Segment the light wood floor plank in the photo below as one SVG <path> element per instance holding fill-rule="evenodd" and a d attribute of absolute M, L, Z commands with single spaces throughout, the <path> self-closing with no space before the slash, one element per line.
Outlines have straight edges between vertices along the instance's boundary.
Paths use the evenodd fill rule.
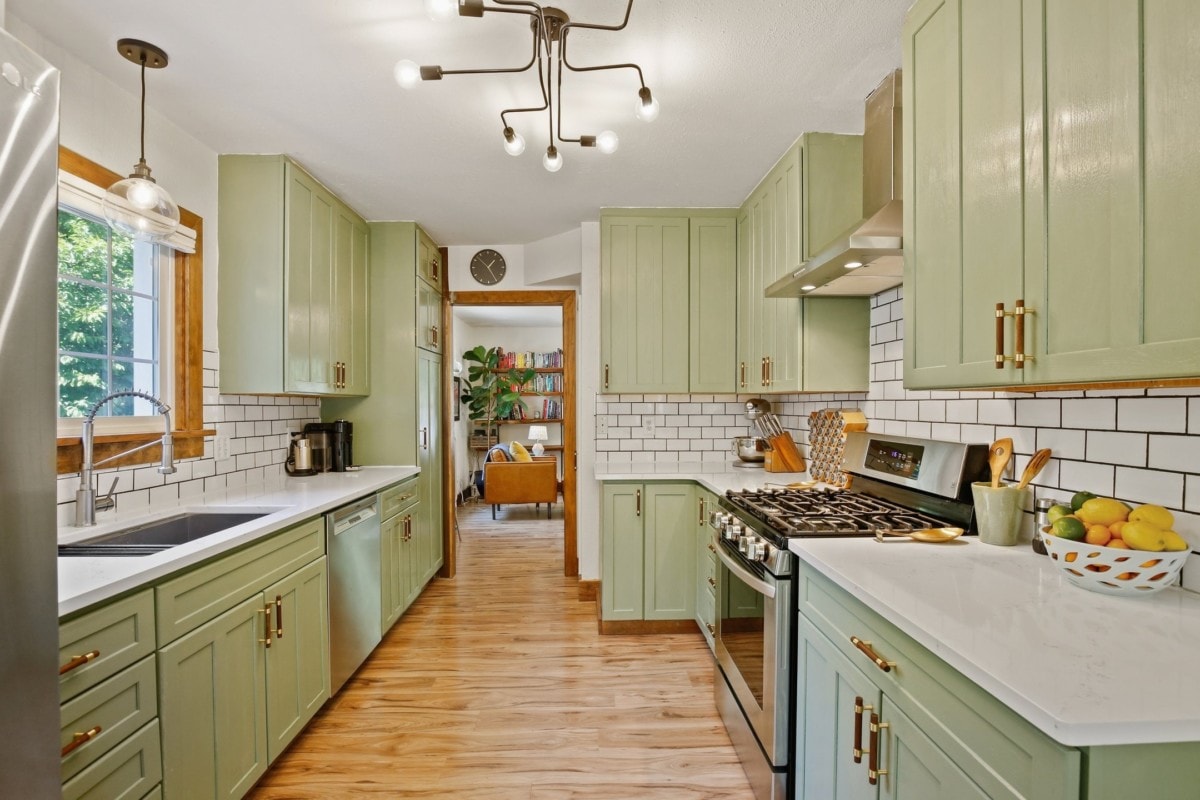
<path fill-rule="evenodd" d="M 460 516 L 461 537 L 457 577 L 449 582 L 435 579 L 360 670 L 271 769 L 249 797 L 255 800 L 362 797 L 456 800 L 747 800 L 753 796 L 712 701 L 713 661 L 699 633 L 644 636 L 599 636 L 594 602 L 579 602 L 577 580 L 561 576 L 562 536 L 561 507 L 550 521 L 536 517 L 532 506 L 505 506 L 492 522 L 488 506 L 474 506 Z"/>

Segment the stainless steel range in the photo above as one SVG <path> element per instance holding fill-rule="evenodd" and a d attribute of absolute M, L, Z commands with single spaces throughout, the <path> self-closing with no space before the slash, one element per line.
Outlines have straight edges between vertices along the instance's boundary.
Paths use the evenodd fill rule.
<path fill-rule="evenodd" d="M 719 563 L 716 650 L 721 676 L 714 684 L 717 704 L 758 800 L 781 800 L 792 797 L 795 777 L 792 765 L 794 692 L 796 684 L 795 630 L 798 610 L 795 597 L 796 555 L 787 549 L 789 537 L 873 536 L 880 530 L 904 532 L 925 528 L 958 527 L 975 532 L 970 482 L 986 478 L 988 447 L 863 432 L 848 434 L 843 469 L 854 477 L 850 489 L 801 489 L 777 488 L 727 493 L 710 517 Z"/>

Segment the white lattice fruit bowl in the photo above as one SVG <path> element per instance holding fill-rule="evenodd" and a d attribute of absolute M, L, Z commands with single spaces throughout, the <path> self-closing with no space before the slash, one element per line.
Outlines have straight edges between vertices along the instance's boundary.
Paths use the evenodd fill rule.
<path fill-rule="evenodd" d="M 1052 562 L 1063 572 L 1068 581 L 1085 589 L 1102 593 L 1125 596 L 1149 595 L 1175 584 L 1181 569 L 1189 554 L 1188 550 L 1172 552 L 1152 552 L 1093 545 L 1052 535 L 1044 535 L 1043 539 Z"/>

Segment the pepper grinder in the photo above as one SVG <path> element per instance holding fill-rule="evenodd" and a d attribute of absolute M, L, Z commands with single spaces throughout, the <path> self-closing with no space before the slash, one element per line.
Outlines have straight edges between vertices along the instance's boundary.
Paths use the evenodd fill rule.
<path fill-rule="evenodd" d="M 1055 504 L 1051 498 L 1038 498 L 1035 502 L 1035 529 L 1033 533 L 1032 548 L 1035 553 L 1047 556 L 1048 552 L 1042 537 L 1049 534 L 1051 526 L 1048 514 L 1050 508 Z"/>

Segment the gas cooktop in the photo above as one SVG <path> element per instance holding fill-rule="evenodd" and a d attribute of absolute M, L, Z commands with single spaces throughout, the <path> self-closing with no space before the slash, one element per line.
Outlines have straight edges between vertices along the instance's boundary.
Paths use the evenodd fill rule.
<path fill-rule="evenodd" d="M 772 534 L 781 538 L 829 536 L 873 536 L 878 530 L 906 532 L 919 529 L 943 527 L 946 522 L 893 502 L 859 492 L 837 489 L 817 490 L 766 489 L 745 491 L 731 491 L 726 494 L 726 501 L 742 520 L 756 520 L 759 524 L 754 526 L 760 534 Z"/>

